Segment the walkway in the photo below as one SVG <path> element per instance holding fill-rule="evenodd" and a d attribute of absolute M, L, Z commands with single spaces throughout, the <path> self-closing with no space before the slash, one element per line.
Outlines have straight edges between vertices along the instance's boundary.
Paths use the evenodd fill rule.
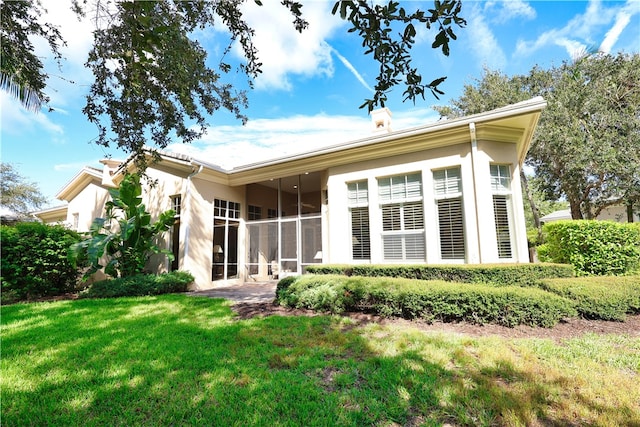
<path fill-rule="evenodd" d="M 195 296 L 215 298 L 222 298 L 230 300 L 234 302 L 243 303 L 271 303 L 275 298 L 275 293 L 277 281 L 269 281 L 267 282 L 251 282 L 240 285 L 232 285 L 220 286 L 213 289 L 198 291 L 186 292 L 190 296 Z"/>

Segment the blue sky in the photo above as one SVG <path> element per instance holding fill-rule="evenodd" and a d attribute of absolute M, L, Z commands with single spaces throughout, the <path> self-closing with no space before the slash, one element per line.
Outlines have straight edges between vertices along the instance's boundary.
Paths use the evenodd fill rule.
<path fill-rule="evenodd" d="M 262 8 L 247 7 L 246 18 L 256 30 L 256 41 L 264 71 L 249 94 L 248 124 L 243 126 L 230 115 L 222 112 L 214 114 L 209 121 L 210 129 L 202 139 L 189 145 L 173 144 L 169 149 L 227 167 L 309 150 L 370 135 L 371 123 L 366 111 L 357 108 L 372 94 L 377 68 L 370 58 L 365 57 L 358 38 L 346 33 L 345 23 L 330 15 L 331 1 L 303 1 L 303 11 L 311 26 L 301 36 L 293 30 L 288 13 L 274 0 L 266 0 Z M 616 1 L 509 1 L 463 1 L 463 14 L 469 25 L 457 31 L 458 40 L 453 43 L 449 58 L 430 48 L 433 35 L 421 31 L 413 56 L 426 81 L 447 75 L 441 89 L 447 93 L 438 100 L 430 96 L 415 104 L 402 102 L 402 88 L 393 91 L 387 105 L 393 113 L 392 128 L 396 130 L 428 123 L 439 118 L 431 107 L 444 104 L 460 95 L 464 85 L 481 76 L 483 67 L 500 70 L 509 75 L 526 73 L 536 64 L 544 68 L 561 63 L 586 49 L 598 49 L 611 53 L 636 53 L 640 51 L 640 0 Z M 28 113 L 4 93 L 0 93 L 1 118 L 1 161 L 14 164 L 23 176 L 37 184 L 52 206 L 61 204 L 54 196 L 84 165 L 100 167 L 98 161 L 110 154 L 115 158 L 126 158 L 125 153 L 98 146 L 93 142 L 98 132 L 81 113 L 91 77 L 83 65 L 91 42 L 91 25 L 77 20 L 65 5 L 69 0 L 43 0 L 50 21 L 57 24 L 67 42 L 62 70 L 47 62 L 50 75 L 48 90 L 54 112 Z M 226 36 L 223 28 L 198 34 L 198 39 L 209 48 L 214 61 Z M 411 1 L 403 5 L 408 9 L 429 8 L 434 3 Z M 42 41 L 36 41 L 36 52 L 46 59 L 47 52 Z"/>

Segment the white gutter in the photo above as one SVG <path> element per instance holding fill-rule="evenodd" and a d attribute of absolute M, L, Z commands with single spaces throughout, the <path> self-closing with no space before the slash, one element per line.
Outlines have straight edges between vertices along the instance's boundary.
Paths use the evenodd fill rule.
<path fill-rule="evenodd" d="M 198 174 L 203 170 L 204 166 L 200 164 L 197 170 L 195 170 L 190 174 L 187 177 L 186 187 L 185 192 L 185 205 L 182 211 L 187 214 L 184 218 L 185 219 L 184 230 L 184 242 L 183 265 L 184 269 L 184 262 L 188 259 L 189 245 L 189 239 L 190 231 L 189 220 L 192 213 L 190 209 L 191 199 L 191 184 L 192 178 Z"/>
<path fill-rule="evenodd" d="M 471 122 L 469 125 L 470 136 L 472 173 L 473 181 L 474 200 L 475 212 L 476 226 L 477 248 L 478 258 L 477 262 L 482 263 L 481 241 L 480 230 L 480 226 L 478 204 L 478 195 L 476 177 L 476 173 L 477 167 L 476 165 L 478 153 L 476 132 L 475 123 Z"/>
<path fill-rule="evenodd" d="M 389 141 L 401 138 L 405 138 L 443 131 L 479 123 L 517 116 L 541 110 L 546 106 L 546 101 L 539 96 L 532 99 L 493 110 L 469 116 L 433 123 L 380 135 L 376 135 L 345 143 L 334 145 L 309 152 L 299 153 L 251 164 L 234 167 L 229 173 L 233 174 L 267 166 L 275 165 L 322 155 Z"/>

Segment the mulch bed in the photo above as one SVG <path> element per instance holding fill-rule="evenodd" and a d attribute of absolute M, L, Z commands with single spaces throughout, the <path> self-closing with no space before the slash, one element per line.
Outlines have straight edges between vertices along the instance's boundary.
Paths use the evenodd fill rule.
<path fill-rule="evenodd" d="M 595 320 L 589 320 L 581 318 L 572 318 L 561 322 L 552 328 L 533 327 L 522 325 L 511 328 L 492 324 L 480 325 L 465 322 L 451 323 L 437 322 L 429 323 L 418 320 L 409 320 L 397 318 L 386 318 L 370 314 L 355 312 L 340 314 L 355 321 L 355 325 L 364 325 L 368 323 L 377 323 L 383 325 L 413 327 L 428 332 L 438 332 L 467 335 L 475 337 L 496 336 L 507 338 L 547 338 L 559 341 L 581 336 L 586 333 L 605 334 L 624 334 L 635 337 L 640 337 L 640 315 L 630 315 L 622 322 Z M 311 310 L 293 309 L 284 307 L 271 303 L 237 303 L 232 306 L 239 320 L 276 315 L 283 316 L 315 316 L 323 314 Z"/>

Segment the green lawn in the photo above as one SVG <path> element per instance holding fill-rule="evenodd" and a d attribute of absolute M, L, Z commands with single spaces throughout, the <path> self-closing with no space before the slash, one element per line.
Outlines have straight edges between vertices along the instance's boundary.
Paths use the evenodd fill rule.
<path fill-rule="evenodd" d="M 360 327 L 341 317 L 271 317 L 237 321 L 225 301 L 175 295 L 156 297 L 69 301 L 2 306 L 1 402 L 2 426 L 87 425 L 325 426 L 474 425 L 640 425 L 640 339 L 621 335 L 588 335 L 559 344 L 543 339 L 472 338 L 388 327 L 372 324 Z"/>

